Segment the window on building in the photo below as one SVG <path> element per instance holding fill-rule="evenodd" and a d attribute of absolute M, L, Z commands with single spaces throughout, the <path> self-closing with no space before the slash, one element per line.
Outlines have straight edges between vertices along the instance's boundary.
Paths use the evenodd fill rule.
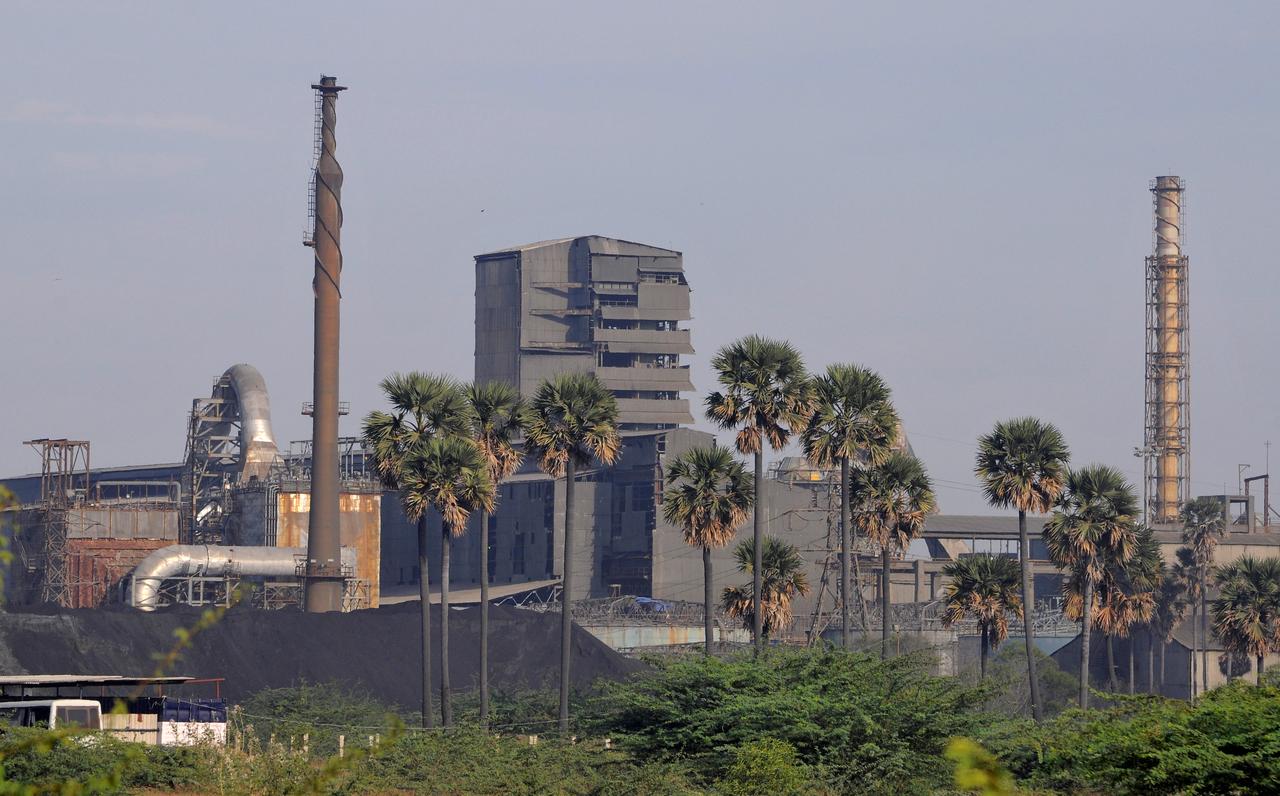
<path fill-rule="evenodd" d="M 631 484 L 631 510 L 637 512 L 646 512 L 653 506 L 654 486 L 652 482 L 639 482 Z"/>
<path fill-rule="evenodd" d="M 516 534 L 513 541 L 512 558 L 512 571 L 513 575 L 521 575 L 525 574 L 525 538 L 524 534 Z"/>

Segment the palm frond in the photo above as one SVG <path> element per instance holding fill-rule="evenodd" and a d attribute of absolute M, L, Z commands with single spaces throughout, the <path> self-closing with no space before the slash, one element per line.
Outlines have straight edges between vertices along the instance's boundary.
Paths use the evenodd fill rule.
<path fill-rule="evenodd" d="M 1013 507 L 1029 513 L 1046 513 L 1056 504 L 1066 485 L 1067 464 L 1069 453 L 1064 437 L 1055 425 L 1030 417 L 1021 417 L 997 423 L 992 432 L 979 438 L 975 467 L 975 473 L 990 504 L 997 507 Z"/>

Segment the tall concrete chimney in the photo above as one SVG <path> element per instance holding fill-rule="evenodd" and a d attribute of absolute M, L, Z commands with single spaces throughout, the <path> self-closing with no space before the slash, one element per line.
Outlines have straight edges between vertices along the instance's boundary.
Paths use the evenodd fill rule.
<path fill-rule="evenodd" d="M 317 93 L 317 158 L 313 183 L 314 223 L 310 244 L 314 250 L 314 343 L 311 486 L 305 582 L 305 607 L 308 612 L 341 611 L 344 585 L 340 554 L 339 453 L 338 449 L 340 312 L 342 257 L 340 246 L 342 170 L 336 158 L 336 100 L 343 89 L 334 77 L 322 76 L 320 82 L 311 86 Z"/>
<path fill-rule="evenodd" d="M 1183 181 L 1178 176 L 1159 176 L 1152 183 L 1155 215 L 1155 251 L 1146 261 L 1147 329 L 1145 411 L 1145 444 L 1154 462 L 1149 459 L 1144 476 L 1149 481 L 1149 516 L 1154 524 L 1177 524 L 1181 505 L 1190 499 L 1190 408 L 1188 296 L 1188 259 L 1183 253 Z"/>

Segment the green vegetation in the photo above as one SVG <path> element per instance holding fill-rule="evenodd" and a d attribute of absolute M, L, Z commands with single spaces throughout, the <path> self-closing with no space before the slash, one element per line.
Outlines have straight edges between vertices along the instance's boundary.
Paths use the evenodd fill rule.
<path fill-rule="evenodd" d="M 761 627 L 762 638 L 767 639 L 775 632 L 782 632 L 791 625 L 793 617 L 791 606 L 794 597 L 808 595 L 810 588 L 800 551 L 793 545 L 772 536 L 766 536 L 764 540 L 764 548 L 761 556 L 756 556 L 754 540 L 746 538 L 736 546 L 733 552 L 739 571 L 752 576 L 752 581 L 746 585 L 726 587 L 722 593 L 722 606 L 727 616 L 739 618 L 747 628 Z M 754 612 L 758 604 L 763 615 L 761 622 L 756 624 Z M 760 578 L 755 577 L 755 563 L 758 559 L 762 562 Z M 756 601 L 754 585 L 758 582 L 761 586 L 760 599 Z"/>
<path fill-rule="evenodd" d="M 1134 556 L 1138 541 L 1134 519 L 1138 506 L 1132 487 L 1117 469 L 1103 465 L 1090 465 L 1071 471 L 1067 477 L 1067 486 L 1056 510 L 1045 527 L 1044 536 L 1051 560 L 1068 573 L 1064 587 L 1068 614 L 1079 618 L 1087 632 L 1082 633 L 1079 702 L 1081 708 L 1088 707 L 1091 631 L 1098 624 L 1096 591 L 1109 566 L 1123 565 Z"/>
<path fill-rule="evenodd" d="M 516 471 L 523 460 L 523 452 L 514 446 L 514 441 L 523 431 L 524 404 L 517 390 L 511 385 L 499 381 L 471 385 L 466 392 L 472 415 L 472 438 L 486 463 L 491 482 L 496 485 Z M 492 509 L 481 506 L 477 525 L 482 547 L 480 573 L 480 645 L 478 683 L 480 697 L 479 718 L 481 726 L 487 726 L 490 694 L 488 679 L 489 619 L 489 516 Z M 495 506 L 498 497 L 495 489 Z"/>
<path fill-rule="evenodd" d="M 105 736 L 58 737 L 38 730 L 0 729 L 0 792 L 108 793 L 179 790 L 186 793 L 673 794 L 860 794 L 1009 793 L 1112 794 L 1276 792 L 1280 787 L 1280 688 L 1270 675 L 1260 687 L 1238 682 L 1212 692 L 1193 705 L 1149 696 L 1117 696 L 1106 710 L 1053 709 L 1072 701 L 1072 681 L 1045 658 L 1038 662 L 1050 717 L 1039 725 L 1026 717 L 1026 680 L 1020 650 L 995 659 L 986 681 L 929 675 L 929 658 L 908 654 L 891 660 L 837 649 L 770 649 L 756 657 L 746 654 L 726 660 L 699 655 L 656 661 L 648 673 L 630 682 L 611 684 L 575 705 L 577 742 L 555 737 L 556 695 L 552 692 L 510 698 L 495 694 L 489 733 L 478 728 L 475 697 L 459 698 L 459 728 L 428 731 L 403 729 L 394 711 L 363 694 L 325 685 L 263 691 L 233 712 L 229 747 L 156 748 L 121 742 Z M 522 734 L 542 730 L 536 744 Z"/>
<path fill-rule="evenodd" d="M 764 553 L 764 516 L 767 511 L 764 490 L 764 451 L 766 445 L 776 451 L 784 449 L 794 435 L 802 433 L 813 410 L 813 387 L 799 351 L 788 342 L 748 335 L 721 348 L 711 361 L 720 388 L 705 398 L 706 418 L 722 429 L 736 431 L 735 444 L 739 452 L 753 457 L 756 506 L 753 515 L 752 549 L 756 555 L 753 565 L 752 599 L 758 601 L 751 609 L 754 650 L 758 653 L 764 644 L 763 613 L 758 604 L 763 592 L 761 581 L 763 566 L 760 556 Z"/>
<path fill-rule="evenodd" d="M 729 777 L 735 749 L 769 738 L 789 744 L 800 761 L 837 792 L 875 792 L 928 793 L 949 783 L 952 770 L 941 755 L 950 737 L 980 733 L 988 719 L 980 709 L 989 692 L 952 679 L 929 676 L 927 658 L 905 655 L 883 663 L 875 656 L 840 651 L 771 649 L 754 661 L 748 656 L 725 660 L 699 658 L 657 662 L 654 672 L 636 682 L 608 685 L 590 708 L 597 719 L 586 727 L 592 735 L 609 734 L 639 759 L 684 764 L 701 783 Z"/>
<path fill-rule="evenodd" d="M 615 398 L 594 373 L 567 373 L 542 382 L 528 406 L 525 422 L 527 450 L 538 462 L 540 468 L 552 477 L 565 479 L 565 519 L 563 527 L 563 543 L 561 601 L 567 606 L 575 596 L 572 569 L 576 470 L 598 461 L 604 465 L 612 464 L 620 457 L 622 445 L 618 427 L 619 409 Z M 560 696 L 559 725 L 561 733 L 567 733 L 569 720 L 572 611 L 561 610 Z"/>
<path fill-rule="evenodd" d="M 881 462 L 857 471 L 853 479 L 852 494 L 857 495 L 860 502 L 855 521 L 866 535 L 880 546 L 881 552 L 881 567 L 882 657 L 889 658 L 892 618 L 890 578 L 892 557 L 902 557 L 912 541 L 923 534 L 926 516 L 937 509 L 932 484 L 922 463 L 907 451 L 893 451 Z"/>
<path fill-rule="evenodd" d="M 719 447 L 691 449 L 678 456 L 667 468 L 667 481 L 662 503 L 665 520 L 681 529 L 686 543 L 701 548 L 704 574 L 704 648 L 707 655 L 712 653 L 714 608 L 711 550 L 728 545 L 753 507 L 755 495 L 753 483 L 749 479 L 741 462 L 735 460 L 729 450 Z"/>
<path fill-rule="evenodd" d="M 422 648 L 421 671 L 423 693 L 420 719 L 423 727 L 433 727 L 434 719 L 431 692 L 431 673 L 432 661 L 429 600 L 428 524 L 427 509 L 433 502 L 426 489 L 432 483 L 426 468 L 433 462 L 440 462 L 444 452 L 438 447 L 441 440 L 469 436 L 472 430 L 470 407 L 463 386 L 453 378 L 417 372 L 395 373 L 382 380 L 380 386 L 390 405 L 390 412 L 376 410 L 369 413 L 363 422 L 362 432 L 365 444 L 372 453 L 376 470 L 385 486 L 400 493 L 406 517 L 416 523 L 422 616 Z M 446 675 L 442 677 L 443 719 L 447 725 L 451 719 Z M 442 672 L 450 671 L 446 664 Z"/>
<path fill-rule="evenodd" d="M 1010 615 L 1021 617 L 1022 607 L 1019 591 L 1020 572 L 1018 562 L 1010 558 L 988 554 L 979 554 L 955 560 L 945 566 L 943 572 L 950 580 L 944 592 L 944 624 L 949 627 L 970 617 L 978 623 L 980 631 L 980 678 L 985 679 L 990 648 L 999 646 L 1008 637 L 1008 619 Z"/>
<path fill-rule="evenodd" d="M 1055 506 L 1064 489 L 1069 451 L 1063 436 L 1056 426 L 1032 417 L 1023 417 L 997 423 L 992 432 L 979 438 L 975 464 L 975 473 L 990 504 L 1000 508 L 1014 507 L 1018 512 L 1021 603 L 1029 608 L 1023 616 L 1026 663 L 1032 713 L 1037 722 L 1043 717 L 1043 704 L 1039 691 L 1032 616 L 1035 607 L 1031 567 L 1029 532 L 1026 519 L 1028 512 L 1047 513 Z"/>
<path fill-rule="evenodd" d="M 890 388 L 876 372 L 857 365 L 835 364 L 813 379 L 814 407 L 802 434 L 802 445 L 806 457 L 816 465 L 826 467 L 838 465 L 840 470 L 841 517 L 840 532 L 841 567 L 839 585 L 842 647 L 851 649 L 852 630 L 850 616 L 851 585 L 854 581 L 852 567 L 857 565 L 856 557 L 852 555 L 853 506 L 857 501 L 853 494 L 851 466 L 880 465 L 903 439 L 898 415 L 892 404 Z M 864 629 L 866 624 L 865 602 L 859 593 Z M 862 583 L 860 572 L 855 582 Z"/>

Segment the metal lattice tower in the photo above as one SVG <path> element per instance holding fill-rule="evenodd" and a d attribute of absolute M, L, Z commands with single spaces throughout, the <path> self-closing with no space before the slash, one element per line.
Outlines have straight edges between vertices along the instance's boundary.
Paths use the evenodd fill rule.
<path fill-rule="evenodd" d="M 1183 199 L 1185 184 L 1179 176 L 1160 176 L 1151 183 L 1155 221 L 1153 254 L 1146 259 L 1145 447 L 1153 454 L 1144 460 L 1144 478 L 1148 485 L 1148 509 L 1152 524 L 1177 523 L 1181 505 L 1190 498 L 1190 408 L 1188 282 L 1188 259 L 1183 253 Z"/>
<path fill-rule="evenodd" d="M 183 542 L 189 544 L 221 544 L 223 540 L 223 522 L 225 518 L 225 500 L 228 487 L 228 467 L 239 461 L 240 455 L 239 413 L 237 400 L 228 375 L 224 375 L 214 382 L 210 398 L 194 399 L 188 421 L 188 430 L 185 449 L 183 479 L 183 498 L 180 511 L 180 529 Z"/>
<path fill-rule="evenodd" d="M 72 606 L 72 587 L 67 570 L 67 549 L 68 523 L 71 509 L 83 505 L 89 491 L 90 465 L 90 442 L 82 440 L 56 439 L 41 438 L 24 442 L 41 454 L 41 512 L 44 531 L 42 558 L 43 575 L 41 597 L 42 601 L 68 607 Z M 75 487 L 77 476 L 82 478 L 80 488 Z"/>

